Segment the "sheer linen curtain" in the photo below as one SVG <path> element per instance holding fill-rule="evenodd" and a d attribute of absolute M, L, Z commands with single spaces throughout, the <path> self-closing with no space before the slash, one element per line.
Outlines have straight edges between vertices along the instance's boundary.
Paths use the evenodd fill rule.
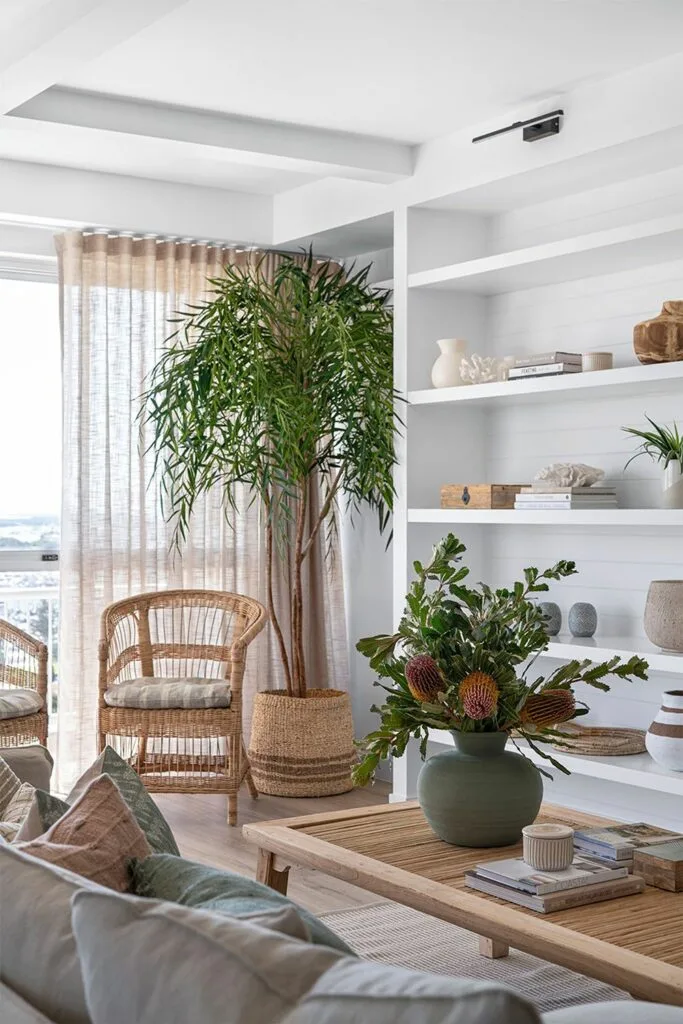
<path fill-rule="evenodd" d="M 209 279 L 218 277 L 226 264 L 250 267 L 264 254 L 203 244 L 70 231 L 56 238 L 60 279 L 63 362 L 63 483 L 60 567 L 60 657 L 57 745 L 58 789 L 65 791 L 96 755 L 97 717 L 97 653 L 101 610 L 111 602 L 141 592 L 180 587 L 230 590 L 265 600 L 265 532 L 258 504 L 250 504 L 248 495 L 227 523 L 219 490 L 209 495 L 197 509 L 188 540 L 181 553 L 172 550 L 173 529 L 162 513 L 160 480 L 153 478 L 149 436 L 138 417 L 148 378 L 173 328 L 168 322 L 175 312 L 210 295 Z M 322 538 L 308 565 L 306 623 L 311 685 L 345 688 L 349 681 L 340 551 L 331 560 L 324 557 L 325 544 L 337 545 L 335 530 Z M 273 632 L 269 627 L 251 648 L 244 685 L 244 730 L 248 738 L 253 693 L 284 684 Z M 285 566 L 276 580 L 276 607 L 283 623 L 289 621 L 288 574 Z M 282 257 L 272 252 L 266 257 L 265 272 L 272 274 Z"/>

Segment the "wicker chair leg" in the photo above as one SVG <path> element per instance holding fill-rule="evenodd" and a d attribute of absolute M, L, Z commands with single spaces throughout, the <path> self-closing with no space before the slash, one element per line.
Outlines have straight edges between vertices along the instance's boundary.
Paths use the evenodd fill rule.
<path fill-rule="evenodd" d="M 255 786 L 250 767 L 246 773 L 246 779 L 248 788 L 252 799 L 257 799 L 259 795 L 258 791 Z"/>
<path fill-rule="evenodd" d="M 228 824 L 233 827 L 237 826 L 237 793 L 228 793 Z"/>

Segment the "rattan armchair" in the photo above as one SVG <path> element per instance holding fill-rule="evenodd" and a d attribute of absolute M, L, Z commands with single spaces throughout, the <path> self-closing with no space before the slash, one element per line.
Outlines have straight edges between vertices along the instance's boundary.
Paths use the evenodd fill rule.
<path fill-rule="evenodd" d="M 200 590 L 177 590 L 142 594 L 112 604 L 102 613 L 99 655 L 99 749 L 109 742 L 136 770 L 150 792 L 202 793 L 217 792 L 228 794 L 228 824 L 237 824 L 237 794 L 245 779 L 253 797 L 257 797 L 244 744 L 242 729 L 242 684 L 248 646 L 266 624 L 268 614 L 259 602 L 237 594 Z"/>
<path fill-rule="evenodd" d="M 0 619 L 0 746 L 22 746 L 38 741 L 43 745 L 47 744 L 48 722 L 47 693 L 48 689 L 48 650 L 45 644 L 5 620 Z"/>

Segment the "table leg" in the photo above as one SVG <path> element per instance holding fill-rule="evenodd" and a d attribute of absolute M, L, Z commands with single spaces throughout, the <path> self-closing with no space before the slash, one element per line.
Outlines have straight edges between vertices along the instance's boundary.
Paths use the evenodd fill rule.
<path fill-rule="evenodd" d="M 256 880 L 272 888 L 283 895 L 287 894 L 289 867 L 279 870 L 274 867 L 275 861 L 275 856 L 273 853 L 263 849 L 259 849 L 257 859 Z"/>
<path fill-rule="evenodd" d="M 493 959 L 503 958 L 509 955 L 509 946 L 502 942 L 484 937 L 480 935 L 478 941 L 480 955 Z"/>

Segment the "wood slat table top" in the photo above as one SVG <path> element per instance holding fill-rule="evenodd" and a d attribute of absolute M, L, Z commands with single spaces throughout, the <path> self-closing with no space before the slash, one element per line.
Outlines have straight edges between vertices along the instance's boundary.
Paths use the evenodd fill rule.
<path fill-rule="evenodd" d="M 333 845 L 361 854 L 451 887 L 472 892 L 465 884 L 464 873 L 484 861 L 521 855 L 522 843 L 503 848 L 471 849 L 452 846 L 435 837 L 419 807 L 404 808 L 395 804 L 392 811 L 332 822 L 300 826 L 300 830 Z M 672 893 L 648 887 L 642 894 L 556 912 L 545 916 L 554 923 L 683 968 L 683 893 Z M 577 828 L 584 822 L 576 819 L 582 817 L 565 811 L 539 815 L 539 821 L 559 821 Z M 500 905 L 511 906 L 508 902 L 477 892 L 482 898 Z M 514 906 L 519 912 L 537 919 L 537 912 Z"/>
<path fill-rule="evenodd" d="M 268 880 L 270 870 L 276 886 L 286 879 L 286 866 L 297 865 L 313 868 L 387 898 L 455 924 L 491 941 L 520 949 L 631 992 L 637 998 L 683 1006 L 683 895 L 647 887 L 643 893 L 543 915 L 466 887 L 463 875 L 481 861 L 520 854 L 522 845 L 492 849 L 456 848 L 434 836 L 416 801 L 400 804 L 388 804 L 245 825 L 244 836 L 260 848 Z M 578 827 L 613 824 L 606 819 L 545 805 L 538 820 L 562 822 Z"/>

